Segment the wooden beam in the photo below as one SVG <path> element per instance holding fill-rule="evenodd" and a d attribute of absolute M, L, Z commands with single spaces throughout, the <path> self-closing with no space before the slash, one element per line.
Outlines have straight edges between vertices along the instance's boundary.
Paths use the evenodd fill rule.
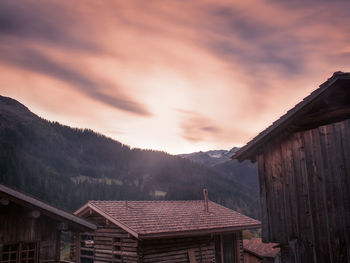
<path fill-rule="evenodd" d="M 57 230 L 56 233 L 56 262 L 60 262 L 60 258 L 61 242 L 61 231 Z"/>
<path fill-rule="evenodd" d="M 75 232 L 75 237 L 76 235 L 75 242 L 75 259 L 76 263 L 80 263 L 81 261 L 80 253 L 81 251 L 80 252 L 81 244 L 81 237 L 79 232 Z"/>
<path fill-rule="evenodd" d="M 336 122 L 341 121 L 345 119 L 348 119 L 350 115 L 350 106 L 346 106 L 344 107 L 336 108 L 322 112 L 318 112 L 306 116 L 296 123 L 296 127 L 303 129 L 303 128 L 307 129 L 316 127 L 327 124 Z"/>
<path fill-rule="evenodd" d="M 221 258 L 220 256 L 221 260 L 221 263 L 224 263 L 224 255 L 223 240 L 223 236 L 224 235 L 220 234 L 220 250 Z"/>
<path fill-rule="evenodd" d="M 189 261 L 191 263 L 197 263 L 195 253 L 195 249 L 191 248 L 192 249 L 188 249 L 188 253 Z"/>
<path fill-rule="evenodd" d="M 238 233 L 233 234 L 234 238 L 235 252 L 235 258 L 237 263 L 240 262 L 241 262 L 241 257 L 244 255 L 241 255 L 242 235 L 242 233 L 240 232 L 236 232 Z"/>

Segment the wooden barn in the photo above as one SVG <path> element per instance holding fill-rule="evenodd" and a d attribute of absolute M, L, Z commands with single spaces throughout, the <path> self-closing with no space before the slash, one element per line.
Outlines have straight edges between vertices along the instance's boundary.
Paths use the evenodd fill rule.
<path fill-rule="evenodd" d="M 240 161 L 249 160 L 258 162 L 262 216 L 262 237 L 264 242 L 272 242 L 281 243 L 282 262 L 330 263 L 350 263 L 350 73 L 335 72 L 332 77 L 297 105 L 232 156 Z"/>
<path fill-rule="evenodd" d="M 95 225 L 79 217 L 64 211 L 60 210 L 37 199 L 0 184 L 0 263 L 29 263 L 60 262 L 60 236 L 61 230 L 72 231 L 76 233 L 90 231 L 96 229 Z"/>
<path fill-rule="evenodd" d="M 245 240 L 243 241 L 244 259 L 244 263 L 280 263 L 280 253 L 279 244 L 275 243 L 263 243 L 261 239 L 262 238 L 251 238 L 253 239 Z"/>
<path fill-rule="evenodd" d="M 174 263 L 178 262 L 201 263 L 215 262 L 224 263 L 243 262 L 242 237 L 242 230 L 260 228 L 260 222 L 227 208 L 210 201 L 195 200 L 197 201 L 90 201 L 75 213 L 98 224 L 98 229 L 92 233 L 85 233 L 81 235 L 76 235 L 73 243 L 76 245 L 72 252 L 73 260 L 77 262 L 119 262 L 130 263 L 134 262 L 153 263 Z"/>

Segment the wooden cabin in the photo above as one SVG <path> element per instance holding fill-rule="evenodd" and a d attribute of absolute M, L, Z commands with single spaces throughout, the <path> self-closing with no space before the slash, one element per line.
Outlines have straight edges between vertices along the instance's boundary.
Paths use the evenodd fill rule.
<path fill-rule="evenodd" d="M 335 72 L 332 77 L 297 105 L 232 156 L 240 161 L 249 160 L 258 162 L 262 216 L 262 238 L 264 242 L 271 242 L 280 243 L 283 262 L 350 263 L 350 73 Z"/>
<path fill-rule="evenodd" d="M 261 239 L 262 238 L 254 238 L 247 240 L 243 240 L 244 259 L 244 263 L 280 263 L 280 253 L 279 244 L 275 243 L 263 243 Z"/>
<path fill-rule="evenodd" d="M 79 217 L 56 208 L 28 195 L 2 185 L 0 185 L 0 263 L 29 263 L 60 262 L 60 234 L 62 230 L 68 231 L 72 231 L 76 233 L 96 230 L 95 225 Z"/>
<path fill-rule="evenodd" d="M 210 263 L 214 262 L 223 263 L 243 262 L 242 230 L 260 228 L 260 222 L 250 218 L 232 210 L 210 201 L 197 200 L 193 201 L 90 201 L 74 213 L 98 224 L 98 229 L 91 233 L 85 233 L 75 236 L 73 243 L 77 246 L 71 251 L 74 262 L 119 262 L 130 263 L 134 262 L 153 263 L 174 263 L 178 262 L 201 263 Z"/>

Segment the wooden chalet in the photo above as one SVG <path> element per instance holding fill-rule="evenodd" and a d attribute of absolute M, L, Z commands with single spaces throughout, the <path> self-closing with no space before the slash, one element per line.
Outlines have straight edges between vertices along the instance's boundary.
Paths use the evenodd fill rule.
<path fill-rule="evenodd" d="M 253 239 L 245 240 L 243 241 L 244 257 L 244 263 L 280 263 L 280 253 L 279 244 L 275 243 L 263 243 L 261 239 L 262 238 L 251 238 Z"/>
<path fill-rule="evenodd" d="M 73 243 L 77 245 L 72 252 L 74 262 L 121 262 L 128 263 L 137 262 L 150 263 L 165 262 L 170 263 L 181 262 L 198 263 L 213 262 L 224 263 L 243 262 L 242 235 L 242 230 L 260 228 L 260 222 L 227 208 L 210 201 L 198 200 L 194 201 L 91 201 L 74 213 L 98 224 L 98 229 L 92 233 L 85 233 L 81 235 L 76 235 Z M 93 246 L 91 241 L 81 241 L 87 238 L 93 240 Z"/>
<path fill-rule="evenodd" d="M 262 238 L 264 242 L 273 242 L 280 243 L 283 262 L 350 263 L 350 73 L 335 72 L 332 77 L 297 105 L 232 156 L 240 161 L 247 160 L 258 161 L 261 206 L 262 210 Z"/>
<path fill-rule="evenodd" d="M 95 225 L 79 217 L 67 212 L 60 210 L 37 199 L 0 184 L 0 263 L 29 263 L 60 262 L 60 234 L 62 230 L 69 230 L 76 233 L 90 231 L 96 229 Z"/>

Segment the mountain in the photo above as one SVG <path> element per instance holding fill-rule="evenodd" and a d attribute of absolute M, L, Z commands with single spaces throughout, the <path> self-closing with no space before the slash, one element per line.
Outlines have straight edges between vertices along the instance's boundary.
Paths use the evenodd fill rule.
<path fill-rule="evenodd" d="M 258 192 L 258 176 L 257 165 L 247 161 L 240 163 L 236 160 L 231 160 L 230 157 L 240 148 L 235 147 L 228 151 L 226 150 L 214 150 L 203 152 L 202 151 L 188 154 L 180 154 L 179 156 L 183 158 L 187 159 L 204 166 L 210 168 L 218 173 L 222 174 L 225 178 L 230 178 L 248 187 L 252 188 L 252 191 Z"/>
<path fill-rule="evenodd" d="M 88 129 L 76 129 L 40 118 L 23 105 L 11 98 L 0 96 L 0 182 L 31 194 L 67 210 L 72 210 L 76 209 L 89 200 L 140 200 L 163 199 L 171 200 L 202 199 L 202 188 L 208 188 L 210 199 L 231 208 L 253 217 L 258 218 L 258 198 L 256 192 L 234 180 L 212 169 L 177 156 L 158 151 L 135 149 Z"/>
<path fill-rule="evenodd" d="M 235 147 L 228 151 L 226 150 L 212 150 L 204 152 L 201 152 L 203 151 L 186 154 L 179 154 L 179 156 L 192 161 L 196 163 L 198 163 L 208 167 L 213 167 L 220 164 L 225 162 L 230 161 L 230 157 L 240 148 L 236 147 Z"/>

